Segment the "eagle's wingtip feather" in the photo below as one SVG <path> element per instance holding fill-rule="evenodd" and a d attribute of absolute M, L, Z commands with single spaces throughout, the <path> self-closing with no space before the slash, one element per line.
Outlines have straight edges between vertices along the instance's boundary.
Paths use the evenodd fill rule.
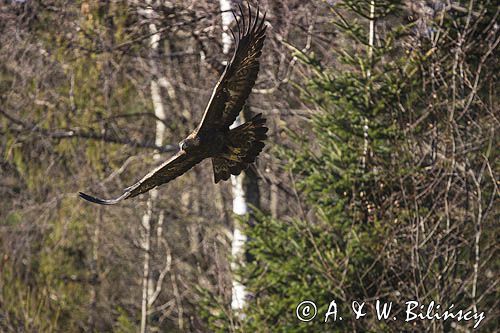
<path fill-rule="evenodd" d="M 109 205 L 114 204 L 119 201 L 117 200 L 104 200 L 87 194 L 82 192 L 79 192 L 79 196 L 85 200 L 86 200 L 93 203 L 104 205 Z"/>

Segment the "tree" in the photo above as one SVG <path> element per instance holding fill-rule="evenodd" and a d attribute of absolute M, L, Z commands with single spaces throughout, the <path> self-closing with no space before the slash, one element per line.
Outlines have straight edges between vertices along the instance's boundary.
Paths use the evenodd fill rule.
<path fill-rule="evenodd" d="M 480 232 L 486 226 L 495 229 L 493 207 L 499 196 L 492 165 L 494 133 L 499 127 L 493 116 L 498 107 L 495 93 L 487 87 L 497 86 L 493 74 L 498 62 L 492 57 L 499 41 L 492 24 L 496 13 L 490 2 L 477 3 L 462 11 L 456 7 L 436 6 L 432 15 L 423 17 L 398 1 L 376 1 L 363 5 L 349 0 L 325 6 L 334 16 L 338 34 L 335 52 L 339 63 L 326 67 L 313 53 L 295 52 L 310 73 L 305 82 L 296 84 L 313 111 L 307 130 L 290 132 L 296 144 L 281 152 L 282 159 L 287 159 L 300 210 L 296 217 L 278 220 L 263 214 L 258 215 L 255 226 L 246 230 L 250 239 L 246 247 L 256 260 L 241 267 L 245 283 L 255 297 L 245 307 L 246 318 L 238 329 L 242 331 L 260 330 L 265 327 L 272 331 L 292 332 L 361 330 L 380 331 L 422 330 L 449 331 L 453 326 L 472 327 L 471 323 L 444 321 L 414 321 L 408 324 L 403 320 L 404 302 L 417 299 L 423 305 L 433 300 L 445 306 L 484 310 L 488 319 L 496 316 L 497 295 L 484 277 L 497 269 L 490 259 L 495 254 L 493 238 Z M 356 321 L 350 308 L 352 300 L 367 300 L 367 310 L 373 314 L 376 299 L 399 304 L 394 312 L 399 321 L 378 321 L 374 315 Z M 306 323 L 298 321 L 295 309 L 302 300 L 313 300 L 317 305 L 318 318 Z M 344 320 L 324 324 L 325 316 L 334 299 Z M 493 318 L 481 323 L 483 331 L 494 330 Z M 380 29 L 371 43 L 370 20 Z M 218 322 L 219 327 L 232 328 L 231 324 Z M 402 16 L 410 17 L 411 22 L 400 20 Z"/>

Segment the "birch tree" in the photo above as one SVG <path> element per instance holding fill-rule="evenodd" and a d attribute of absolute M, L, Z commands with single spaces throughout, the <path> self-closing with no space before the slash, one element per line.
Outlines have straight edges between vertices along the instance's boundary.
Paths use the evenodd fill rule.
<path fill-rule="evenodd" d="M 220 5 L 223 30 L 222 35 L 223 53 L 226 57 L 230 52 L 233 40 L 230 34 L 230 27 L 234 19 L 231 12 L 232 8 L 232 0 L 220 0 Z M 233 213 L 237 216 L 243 216 L 247 214 L 248 210 L 243 183 L 244 173 L 237 176 L 232 175 L 231 180 L 233 200 Z M 243 233 L 236 220 L 234 224 L 232 243 L 232 256 L 234 261 L 241 260 L 243 256 L 243 246 L 247 238 Z M 231 307 L 235 310 L 239 310 L 243 308 L 245 300 L 246 294 L 245 286 L 238 281 L 236 277 L 232 277 L 232 296 Z M 238 116 L 236 120 L 229 128 L 234 128 L 240 125 L 243 121 L 241 116 Z M 235 262 L 233 262 L 231 267 L 235 268 Z"/>
<path fill-rule="evenodd" d="M 151 305 L 151 300 L 154 292 L 153 287 L 153 282 L 151 278 L 151 258 L 152 230 L 153 208 L 159 192 L 154 187 L 149 193 L 146 210 L 142 218 L 142 223 L 143 231 L 141 245 L 144 252 L 144 257 L 142 287 L 141 318 L 141 333 L 146 332 L 148 321 L 148 312 Z M 158 51 L 160 39 L 160 34 L 153 20 L 154 15 L 154 11 L 152 7 L 152 0 L 147 0 L 148 7 L 145 12 L 146 16 L 150 20 L 148 28 L 151 34 L 150 41 L 150 68 L 152 77 L 150 85 L 151 96 L 155 115 L 157 119 L 155 131 L 155 144 L 160 147 L 163 143 L 163 139 L 166 127 L 163 121 L 165 118 L 165 113 L 160 90 L 160 80 L 161 74 L 156 63 L 159 54 Z M 161 155 L 157 151 L 153 156 L 153 160 L 157 162 L 161 159 Z"/>

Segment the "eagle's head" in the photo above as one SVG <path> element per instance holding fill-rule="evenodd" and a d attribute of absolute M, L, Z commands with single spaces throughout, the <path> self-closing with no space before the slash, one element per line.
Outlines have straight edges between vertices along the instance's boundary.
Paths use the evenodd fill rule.
<path fill-rule="evenodd" d="M 198 146 L 199 144 L 199 140 L 196 138 L 186 138 L 179 143 L 179 146 L 180 150 L 184 151 L 188 151 Z"/>

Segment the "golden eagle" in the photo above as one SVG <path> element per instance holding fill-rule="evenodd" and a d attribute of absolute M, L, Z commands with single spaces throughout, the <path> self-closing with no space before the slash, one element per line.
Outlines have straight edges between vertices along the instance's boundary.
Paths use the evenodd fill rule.
<path fill-rule="evenodd" d="M 249 21 L 247 27 L 241 7 L 240 8 L 242 25 L 235 17 L 238 27 L 238 39 L 232 32 L 237 44 L 232 59 L 228 64 L 215 87 L 200 124 L 188 137 L 179 143 L 179 151 L 171 158 L 157 167 L 135 184 L 125 189 L 122 195 L 115 199 L 105 200 L 80 192 L 79 195 L 84 199 L 97 204 L 110 205 L 146 192 L 162 184 L 167 183 L 181 175 L 206 158 L 211 158 L 215 183 L 221 180 L 227 180 L 231 175 L 238 175 L 252 163 L 265 146 L 262 141 L 267 138 L 266 133 L 265 120 L 260 113 L 249 121 L 233 129 L 230 128 L 243 107 L 255 83 L 259 69 L 259 60 L 265 38 L 265 13 L 259 21 L 259 8 L 253 22 L 249 7 Z"/>

